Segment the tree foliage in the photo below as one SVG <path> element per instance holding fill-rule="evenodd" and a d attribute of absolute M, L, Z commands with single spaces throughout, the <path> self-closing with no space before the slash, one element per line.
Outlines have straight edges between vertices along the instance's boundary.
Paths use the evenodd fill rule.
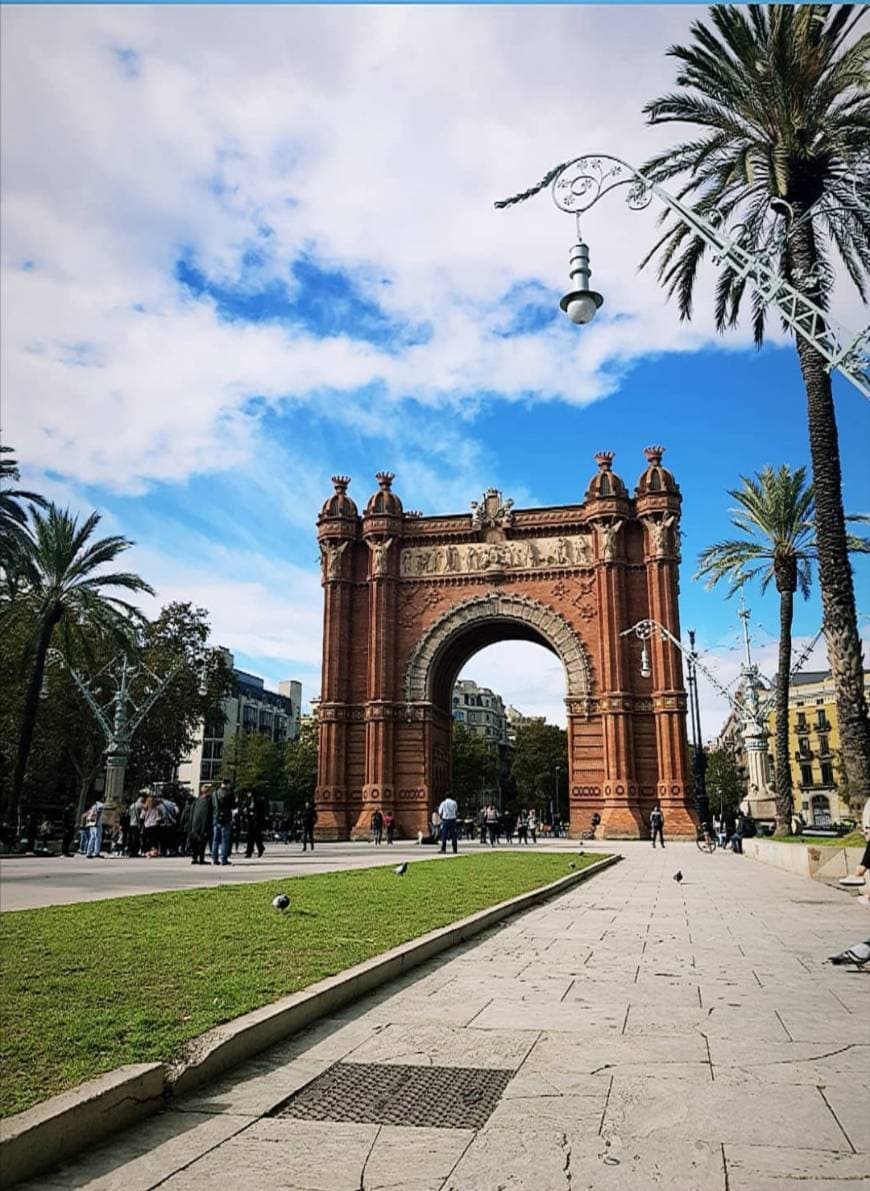
<path fill-rule="evenodd" d="M 745 774 L 737 763 L 733 750 L 725 748 L 711 750 L 707 753 L 706 782 L 711 812 L 717 815 L 721 813 L 727 816 L 733 816 L 747 793 L 747 784 Z"/>
<path fill-rule="evenodd" d="M 256 731 L 246 733 L 239 731 L 233 736 L 229 749 L 225 750 L 221 774 L 232 781 L 239 796 L 256 791 L 264 794 L 271 801 L 287 802 L 288 784 L 285 769 L 285 744 L 273 741 L 267 734 Z"/>
<path fill-rule="evenodd" d="M 288 741 L 285 748 L 285 764 L 288 802 L 288 809 L 294 812 L 302 809 L 306 801 L 313 801 L 317 780 L 317 724 L 312 720 L 308 720 L 301 725 L 299 733 L 296 739 Z"/>
<path fill-rule="evenodd" d="M 452 752 L 452 777 L 451 790 L 463 814 L 474 813 L 485 797 L 493 797 L 498 777 L 498 760 L 495 747 L 483 737 L 471 731 L 463 724 L 454 721 L 452 728 L 451 748 Z"/>
<path fill-rule="evenodd" d="M 549 806 L 556 789 L 556 766 L 560 767 L 559 774 L 559 798 L 562 816 L 566 815 L 564 793 L 567 780 L 567 731 L 555 725 L 534 721 L 518 726 L 511 764 L 511 775 L 519 802 L 524 805 Z"/>

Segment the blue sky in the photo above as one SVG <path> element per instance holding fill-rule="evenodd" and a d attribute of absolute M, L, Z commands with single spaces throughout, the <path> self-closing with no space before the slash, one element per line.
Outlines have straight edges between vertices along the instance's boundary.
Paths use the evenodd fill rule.
<path fill-rule="evenodd" d="M 106 526 L 136 540 L 133 560 L 166 598 L 191 599 L 210 607 L 217 639 L 270 681 L 299 676 L 308 698 L 318 690 L 321 596 L 312 523 L 336 470 L 351 474 L 354 498 L 364 504 L 378 470 L 391 469 L 404 504 L 428 512 L 461 511 L 491 483 L 523 505 L 573 502 L 583 495 L 597 449 L 615 450 L 617 471 L 633 487 L 648 443 L 663 443 L 684 495 L 683 625 L 695 627 L 727 682 L 736 671 L 734 606 L 690 580 L 697 551 L 728 532 L 726 489 L 766 464 L 808 463 L 803 392 L 794 352 L 775 327 L 771 346 L 756 354 L 747 327 L 722 340 L 710 327 L 710 273 L 702 281 L 694 323 L 682 326 L 649 274 L 635 272 L 654 231 L 654 212 L 631 214 L 615 192 L 582 221 L 605 306 L 591 327 L 576 329 L 558 311 L 574 227 L 544 196 L 511 211 L 495 212 L 492 201 L 529 184 L 571 152 L 611 150 L 638 164 L 672 135 L 643 127 L 641 104 L 672 83 L 662 51 L 701 9 L 325 8 L 200 9 L 107 7 L 3 9 L 4 234 L 2 247 L 4 440 L 15 447 L 29 480 L 73 507 L 103 509 Z M 562 677 L 544 652 L 519 644 L 494 648 L 470 662 L 467 674 L 494 685 L 524 710 L 559 715 Z M 852 512 L 870 509 L 867 402 L 845 382 L 836 381 L 846 503 Z M 777 612 L 774 597 L 751 599 L 763 663 L 770 667 Z M 846 325 L 863 326 L 867 313 L 843 285 L 835 309 Z M 812 636 L 821 616 L 816 595 L 796 610 L 797 636 Z M 722 701 L 704 691 L 705 728 L 711 733 L 722 715 Z M 584 55 L 583 87 L 566 103 L 565 78 L 575 78 L 579 46 Z M 859 604 L 869 612 L 867 563 L 858 570 Z"/>

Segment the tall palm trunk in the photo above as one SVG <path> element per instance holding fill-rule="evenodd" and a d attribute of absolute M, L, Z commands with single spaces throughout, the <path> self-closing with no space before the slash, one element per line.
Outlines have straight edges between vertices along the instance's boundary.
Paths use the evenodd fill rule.
<path fill-rule="evenodd" d="M 793 798 L 790 761 L 788 712 L 792 642 L 793 602 L 795 586 L 785 581 L 780 591 L 780 625 L 777 685 L 775 695 L 776 728 L 775 736 L 776 834 L 789 833 L 793 811 Z"/>
<path fill-rule="evenodd" d="M 852 572 L 848 557 L 837 428 L 830 377 L 824 366 L 824 359 L 800 334 L 796 338 L 801 370 L 807 393 L 809 436 L 815 500 L 815 520 L 824 633 L 834 683 L 846 792 L 853 813 L 860 813 L 870 789 L 870 729 L 864 692 L 864 670 L 861 644 L 858 632 Z M 807 223 L 794 228 L 792 249 L 794 266 L 808 275 L 818 260 L 811 226 Z"/>
<path fill-rule="evenodd" d="M 54 629 L 62 615 L 62 606 L 58 603 L 53 606 L 46 615 L 41 626 L 31 675 L 26 694 L 21 724 L 17 759 L 13 777 L 12 800 L 9 810 L 11 817 L 17 819 L 37 715 L 48 649 Z"/>

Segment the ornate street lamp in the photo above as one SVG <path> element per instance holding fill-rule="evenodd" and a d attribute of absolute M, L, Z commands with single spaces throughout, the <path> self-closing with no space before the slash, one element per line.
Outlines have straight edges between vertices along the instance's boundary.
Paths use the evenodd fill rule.
<path fill-rule="evenodd" d="M 870 325 L 855 336 L 788 282 L 778 271 L 783 239 L 774 232 L 760 253 L 750 253 L 739 244 L 740 224 L 732 228 L 733 240 L 720 228 L 659 186 L 635 167 L 611 155 L 597 154 L 580 157 L 553 167 L 535 187 L 495 203 L 496 208 L 506 208 L 534 196 L 549 185 L 554 202 L 559 209 L 578 217 L 614 188 L 628 185 L 627 205 L 635 211 L 647 207 L 654 195 L 714 251 L 714 262 L 726 261 L 759 295 L 763 304 L 773 306 L 787 325 L 812 344 L 826 361 L 827 370 L 838 369 L 866 397 L 870 397 Z M 588 249 L 578 234 L 578 242 L 571 250 L 572 289 L 559 304 L 573 322 L 582 325 L 591 321 L 604 299 L 589 288 Z M 812 208 L 790 225 L 783 235 L 790 236 L 800 221 L 836 212 L 820 205 L 818 210 Z M 771 204 L 776 214 L 782 213 Z"/>
<path fill-rule="evenodd" d="M 135 731 L 182 667 L 181 661 L 173 664 L 168 673 L 161 678 L 142 662 L 131 665 L 125 653 L 113 659 L 89 680 L 84 679 L 65 659 L 59 650 L 49 650 L 49 656 L 65 665 L 73 680 L 94 715 L 106 740 L 105 752 L 107 765 L 103 817 L 111 823 L 123 801 L 125 772 Z M 155 684 L 141 703 L 136 705 L 129 685 L 140 673 L 144 673 Z M 94 689 L 95 685 L 102 676 L 108 676 L 115 688 L 115 692 L 102 705 Z"/>

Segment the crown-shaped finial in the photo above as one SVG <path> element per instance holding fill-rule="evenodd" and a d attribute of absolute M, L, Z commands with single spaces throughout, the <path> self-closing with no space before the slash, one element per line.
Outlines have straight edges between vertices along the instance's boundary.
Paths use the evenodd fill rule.
<path fill-rule="evenodd" d="M 393 480 L 395 478 L 394 473 L 386 471 L 388 472 L 380 472 L 376 473 L 376 478 L 379 484 L 381 490 L 389 491 Z"/>
<path fill-rule="evenodd" d="M 336 493 L 343 494 L 346 492 L 348 486 L 351 481 L 351 477 L 346 475 L 335 475 L 331 477 Z"/>
<path fill-rule="evenodd" d="M 613 459 L 615 458 L 615 453 L 611 451 L 602 451 L 595 454 L 594 459 L 598 466 L 600 471 L 607 472 L 611 471 Z"/>
<path fill-rule="evenodd" d="M 660 466 L 665 449 L 662 445 L 653 445 L 644 448 L 644 454 L 650 466 Z"/>

